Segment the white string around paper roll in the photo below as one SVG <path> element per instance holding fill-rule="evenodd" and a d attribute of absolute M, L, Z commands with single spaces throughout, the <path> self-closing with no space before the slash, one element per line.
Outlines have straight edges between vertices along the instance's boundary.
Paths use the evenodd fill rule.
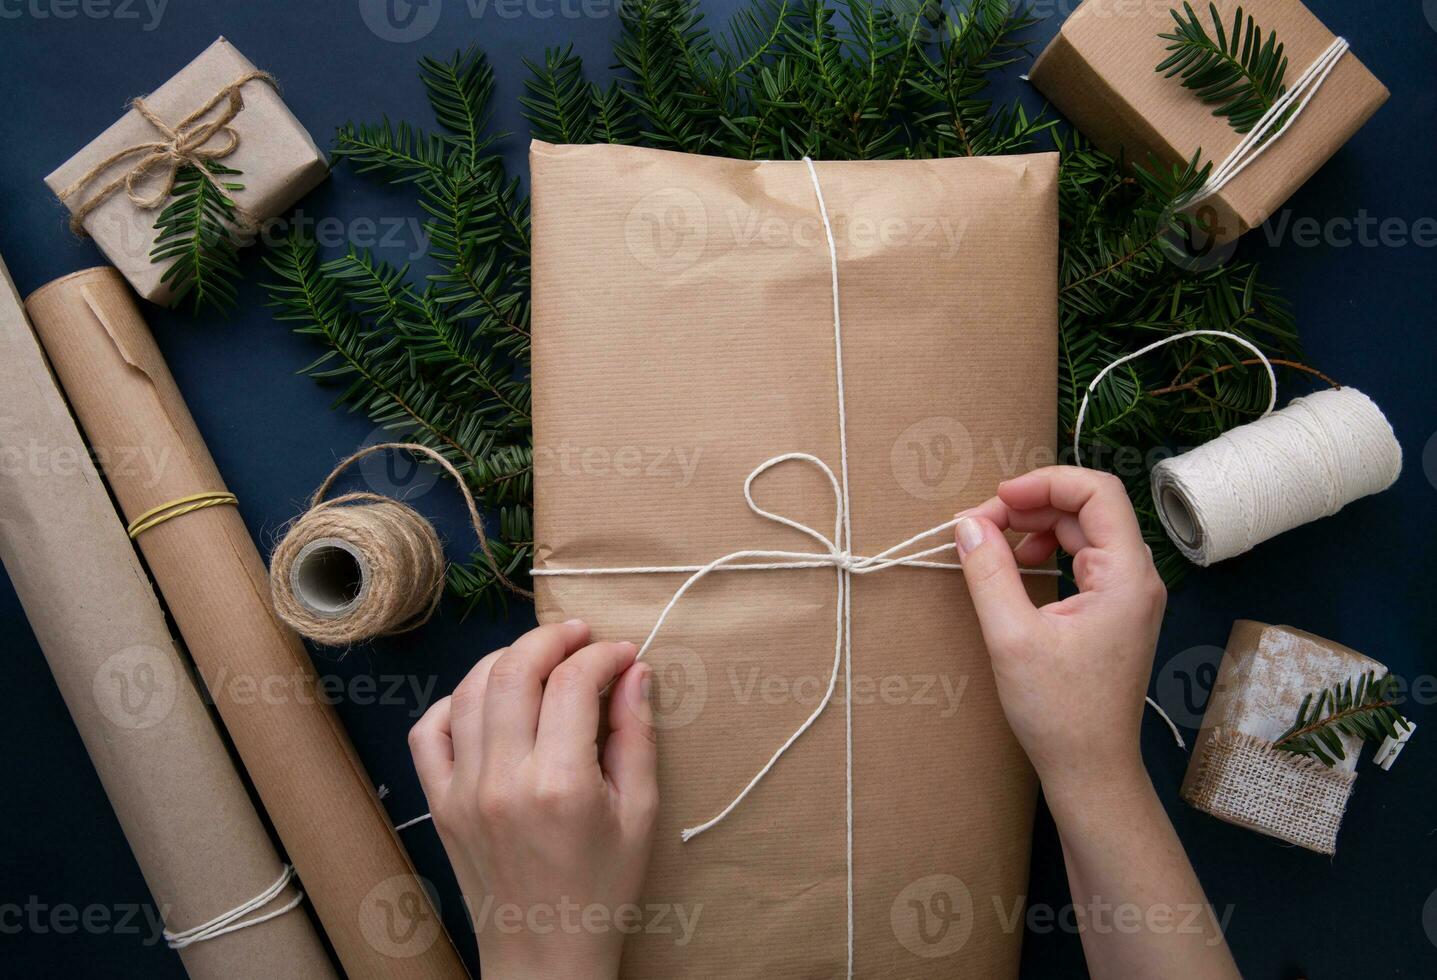
<path fill-rule="evenodd" d="M 169 947 L 177 950 L 266 922 L 297 908 L 303 900 L 303 893 L 297 889 L 293 898 L 282 907 L 251 919 L 243 917 L 263 908 L 279 897 L 295 876 L 292 865 L 286 864 L 277 880 L 261 893 L 230 910 L 202 924 L 189 929 L 175 932 L 165 929 L 162 934 Z"/>
<path fill-rule="evenodd" d="M 1350 47 L 1346 39 L 1337 36 L 1329 46 L 1303 73 L 1285 93 L 1278 98 L 1228 155 L 1209 175 L 1204 185 L 1183 202 L 1184 208 L 1193 206 L 1217 194 L 1250 165 L 1254 162 L 1289 129 L 1311 101 L 1321 86 Z M 1281 127 L 1267 135 L 1280 121 Z"/>
<path fill-rule="evenodd" d="M 815 723 L 831 702 L 841 672 L 845 681 L 845 778 L 847 937 L 847 977 L 853 977 L 854 926 L 853 851 L 853 763 L 852 738 L 851 577 L 901 566 L 961 570 L 960 562 L 932 560 L 937 555 L 957 550 L 952 541 L 905 555 L 900 553 L 923 540 L 952 531 L 958 519 L 949 520 L 869 557 L 851 553 L 852 537 L 841 318 L 837 252 L 828 212 L 813 160 L 804 158 L 827 238 L 832 290 L 840 476 L 818 457 L 802 452 L 785 453 L 768 459 L 753 470 L 744 482 L 744 495 L 751 512 L 800 532 L 821 544 L 821 551 L 745 550 L 728 554 L 701 565 L 534 569 L 533 576 L 577 576 L 690 573 L 688 579 L 676 590 L 637 653 L 641 659 L 649 650 L 671 612 L 687 592 L 710 573 L 721 571 L 752 571 L 832 567 L 836 570 L 837 597 L 834 662 L 827 691 L 812 714 L 788 737 L 742 791 L 714 817 L 681 833 L 685 842 L 717 825 L 735 810 L 797 740 Z M 835 496 L 836 512 L 832 538 L 802 523 L 764 509 L 753 499 L 752 483 L 767 470 L 787 462 L 807 463 L 819 469 L 827 478 Z M 1024 574 L 1057 576 L 1056 569 L 1023 569 Z"/>
<path fill-rule="evenodd" d="M 1113 361 L 1095 377 L 1084 394 L 1074 425 L 1074 460 L 1081 466 L 1080 436 L 1092 392 L 1113 369 L 1158 348 L 1189 337 L 1206 335 L 1225 338 L 1252 350 L 1266 370 L 1272 387 L 1268 405 L 1258 420 L 1234 428 L 1194 450 L 1159 462 L 1151 473 L 1152 497 L 1165 531 L 1186 557 L 1202 567 L 1241 554 L 1278 534 L 1337 512 L 1346 504 L 1390 487 L 1400 474 L 1403 454 L 1388 420 L 1370 398 L 1353 388 L 1335 388 L 1300 397 L 1276 412 L 1276 377 L 1270 360 L 1250 341 L 1223 330 L 1194 330 L 1171 335 Z"/>

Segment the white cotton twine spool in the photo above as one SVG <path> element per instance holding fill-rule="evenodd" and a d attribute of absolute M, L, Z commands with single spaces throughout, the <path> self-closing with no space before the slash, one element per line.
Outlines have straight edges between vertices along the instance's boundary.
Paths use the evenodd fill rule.
<path fill-rule="evenodd" d="M 1188 559 L 1203 567 L 1246 552 L 1257 544 L 1303 524 L 1334 514 L 1348 503 L 1391 487 L 1401 472 L 1402 453 L 1390 423 L 1372 400 L 1352 387 L 1320 391 L 1294 400 L 1285 408 L 1238 427 L 1185 454 L 1162 461 L 1151 472 L 1151 487 L 1158 514 L 1169 536 Z"/>

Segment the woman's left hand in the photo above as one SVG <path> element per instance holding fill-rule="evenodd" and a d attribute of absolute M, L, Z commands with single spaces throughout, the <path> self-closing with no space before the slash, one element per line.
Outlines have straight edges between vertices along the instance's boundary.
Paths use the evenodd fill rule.
<path fill-rule="evenodd" d="M 455 870 L 478 935 L 483 975 L 492 980 L 543 977 L 558 980 L 592 980 L 616 976 L 625 932 L 633 931 L 657 814 L 656 746 L 649 695 L 651 669 L 636 660 L 632 643 L 589 643 L 589 626 L 578 620 L 540 627 L 481 660 L 450 696 L 435 704 L 410 731 L 410 748 L 438 831 Z M 600 755 L 598 740 L 602 693 L 613 682 L 607 710 L 609 733 Z"/>

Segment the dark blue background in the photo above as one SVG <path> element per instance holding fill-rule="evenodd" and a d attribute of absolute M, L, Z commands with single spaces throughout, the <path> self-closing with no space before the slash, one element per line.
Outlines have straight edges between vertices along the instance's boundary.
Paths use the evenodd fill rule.
<path fill-rule="evenodd" d="M 42 177 L 115 119 L 128 97 L 152 89 L 222 33 L 282 81 L 287 103 L 323 146 L 346 119 L 430 119 L 415 67 L 417 57 L 479 42 L 498 73 L 496 116 L 512 172 L 522 174 L 526 127 L 518 112 L 524 57 L 540 57 L 546 45 L 574 43 L 593 73 L 608 66 L 618 25 L 612 1 L 534 0 L 529 10 L 445 0 L 433 30 L 409 44 L 384 39 L 367 26 L 358 0 L 229 3 L 170 0 L 156 26 L 142 6 L 95 17 L 65 0 L 0 0 L 0 94 L 6 120 L 0 144 L 0 250 L 22 292 L 102 259 L 92 246 L 72 239 Z M 1406 450 L 1406 469 L 1396 488 L 1194 577 L 1172 600 L 1155 676 L 1165 702 L 1191 728 L 1202 704 L 1182 704 L 1183 684 L 1206 679 L 1235 617 L 1287 622 L 1349 644 L 1411 679 L 1428 673 L 1434 624 L 1432 547 L 1437 495 L 1432 246 L 1314 246 L 1258 229 L 1241 244 L 1294 302 L 1310 363 L 1372 395 L 1387 412 Z M 1426 727 L 1390 774 L 1364 764 L 1334 860 L 1217 822 L 1177 801 L 1175 793 L 1187 761 L 1151 719 L 1143 735 L 1149 767 L 1214 904 L 1232 907 L 1230 941 L 1248 976 L 1437 975 L 1437 813 L 1430 787 L 1437 770 L 1428 705 L 1413 705 L 1408 712 Z M 338 458 L 375 433 L 363 417 L 328 411 L 331 394 L 293 372 L 316 353 L 308 339 L 293 336 L 264 310 L 260 266 L 251 253 L 239 312 L 224 321 L 151 311 L 150 321 L 195 416 L 256 537 L 265 545 Z M 5 698 L 0 703 L 0 904 L 111 905 L 148 902 L 146 889 L 8 583 L 0 587 Z M 1431 220 L 1437 211 L 1431 168 L 1437 124 L 1437 1 L 1312 0 L 1310 5 L 1392 90 L 1391 102 L 1289 204 L 1289 218 Z M 320 666 L 338 677 L 413 674 L 445 694 L 478 657 L 532 623 L 528 609 L 505 618 L 446 614 L 419 633 Z M 183 976 L 177 957 L 134 936 L 38 931 L 0 932 L 0 972 L 13 976 Z M 416 710 L 413 696 L 399 704 L 343 703 L 338 707 L 375 781 L 387 784 L 396 822 L 425 810 L 403 739 Z M 301 205 L 310 216 L 393 218 L 417 216 L 411 197 L 343 169 Z M 1025 937 L 1024 975 L 1036 978 L 1083 975 L 1078 937 L 1050 928 Z M 451 931 L 474 962 L 457 894 L 431 827 L 405 831 L 418 868 L 438 885 Z M 1038 828 L 1030 903 L 1062 908 L 1068 901 L 1057 840 L 1045 815 Z M 446 491 L 425 498 L 451 542 L 467 538 Z M 1036 51 L 1076 0 L 1035 1 L 1051 18 L 1033 31 Z M 1040 104 L 1014 70 L 996 92 Z M 721 27 L 740 0 L 707 3 L 711 23 Z"/>

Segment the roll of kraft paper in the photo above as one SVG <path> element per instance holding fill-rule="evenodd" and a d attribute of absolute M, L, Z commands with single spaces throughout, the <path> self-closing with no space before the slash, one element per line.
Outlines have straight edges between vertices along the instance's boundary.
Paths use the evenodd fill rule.
<path fill-rule="evenodd" d="M 265 567 L 123 279 L 110 267 L 75 273 L 44 286 L 26 301 L 32 321 L 145 558 L 152 574 L 347 975 L 352 978 L 461 978 L 466 972 L 391 826 L 360 761 L 331 706 L 318 694 L 313 668 L 298 638 L 275 618 L 269 603 Z M 138 471 L 135 459 L 154 460 L 154 467 Z"/>
<path fill-rule="evenodd" d="M 173 642 L 161 608 L 34 337 L 4 264 L 0 259 L 0 484 L 0 555 L 152 895 L 189 976 L 198 980 L 223 980 L 241 974 L 300 980 L 335 977 L 330 958 L 300 903 L 300 893 L 274 847 Z M 228 922 L 215 921 L 248 903 L 258 906 Z"/>
<path fill-rule="evenodd" d="M 1403 454 L 1390 424 L 1376 404 L 1355 388 L 1338 388 L 1297 398 L 1287 407 L 1229 431 L 1194 450 L 1158 463 L 1151 473 L 1152 494 L 1161 522 L 1176 546 L 1192 561 L 1203 567 L 1243 553 L 1278 534 L 1337 512 L 1348 503 L 1389 488 L 1400 475 Z"/>

